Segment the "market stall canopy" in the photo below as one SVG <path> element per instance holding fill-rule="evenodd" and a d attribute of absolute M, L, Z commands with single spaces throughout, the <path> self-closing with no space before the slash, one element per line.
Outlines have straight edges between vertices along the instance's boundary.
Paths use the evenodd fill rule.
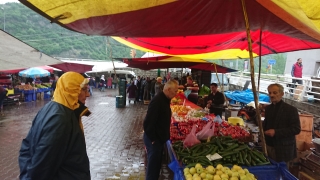
<path fill-rule="evenodd" d="M 204 0 L 190 0 L 186 1 L 168 0 L 135 0 L 129 1 L 121 0 L 115 1 L 111 0 L 99 1 L 84 0 L 80 1 L 72 1 L 58 0 L 49 2 L 36 0 L 21 0 L 19 1 L 50 20 L 68 29 L 89 35 L 98 35 L 119 36 L 122 41 L 136 45 L 147 51 L 151 51 L 176 56 L 207 59 L 217 59 L 248 58 L 247 39 L 241 0 L 216 0 L 212 1 Z M 320 48 L 320 24 L 319 11 L 320 1 L 290 0 L 245 0 L 252 36 L 254 56 L 258 56 L 260 43 L 262 48 L 261 55 L 299 50 Z"/>
<path fill-rule="evenodd" d="M 212 71 L 220 73 L 234 72 L 238 70 L 236 70 L 218 65 L 217 64 L 213 64 L 203 60 L 199 59 L 191 59 L 176 57 L 164 56 L 161 56 L 157 57 L 141 58 L 137 58 L 125 59 L 117 58 L 117 60 L 121 60 L 125 63 L 128 64 L 129 67 L 142 69 L 143 70 L 159 69 L 166 68 L 186 68 L 202 70 Z"/>
<path fill-rule="evenodd" d="M 0 31 L 0 71 L 5 70 L 25 69 L 27 68 L 47 65 L 50 64 L 57 64 L 62 62 L 49 56 L 30 46 L 19 40 L 7 33 L 1 30 Z"/>
<path fill-rule="evenodd" d="M 76 63 L 64 62 L 65 63 L 58 64 L 48 65 L 50 66 L 61 70 L 65 72 L 71 71 L 80 73 L 84 73 L 90 71 L 92 71 L 93 65 L 80 64 Z"/>
<path fill-rule="evenodd" d="M 220 73 L 225 73 L 236 72 L 237 70 L 222 66 L 215 64 L 208 64 L 210 65 L 204 64 L 198 64 L 193 66 L 187 67 L 191 69 L 195 69 L 209 71 Z"/>

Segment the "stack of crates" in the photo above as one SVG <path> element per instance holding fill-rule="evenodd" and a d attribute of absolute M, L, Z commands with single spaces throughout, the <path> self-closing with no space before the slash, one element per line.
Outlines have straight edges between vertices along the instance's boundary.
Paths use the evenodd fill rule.
<path fill-rule="evenodd" d="M 127 83 L 125 78 L 120 78 L 119 83 L 119 96 L 116 96 L 116 108 L 121 108 L 125 107 L 126 103 L 126 85 Z"/>

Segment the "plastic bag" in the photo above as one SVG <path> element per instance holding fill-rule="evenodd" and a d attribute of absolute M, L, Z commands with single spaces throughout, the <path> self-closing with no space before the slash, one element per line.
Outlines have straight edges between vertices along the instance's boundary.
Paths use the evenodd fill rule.
<path fill-rule="evenodd" d="M 214 119 L 214 120 L 212 121 L 217 122 L 220 124 L 221 124 L 222 120 L 220 116 L 218 114 Z"/>
<path fill-rule="evenodd" d="M 210 137 L 214 136 L 214 129 L 215 127 L 213 121 L 209 121 L 203 128 L 203 129 L 196 134 L 196 137 L 200 140 L 205 140 L 209 138 Z"/>
<path fill-rule="evenodd" d="M 194 124 L 191 131 L 186 137 L 183 143 L 185 147 L 190 147 L 197 144 L 202 143 L 197 139 L 196 134 L 196 124 Z"/>

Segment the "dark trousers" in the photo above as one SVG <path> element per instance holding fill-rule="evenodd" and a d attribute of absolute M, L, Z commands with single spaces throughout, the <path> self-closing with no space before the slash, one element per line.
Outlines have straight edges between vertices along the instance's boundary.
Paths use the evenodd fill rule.
<path fill-rule="evenodd" d="M 295 88 L 296 88 L 297 85 L 295 84 L 297 83 L 302 85 L 302 83 L 303 85 L 302 80 L 292 79 L 292 83 L 291 88 L 293 88 L 288 91 L 292 93 L 293 93 Z"/>
<path fill-rule="evenodd" d="M 162 156 L 164 144 L 156 141 L 152 144 L 151 140 L 147 137 L 145 133 L 144 133 L 143 137 L 144 143 L 146 147 L 147 151 L 147 157 L 148 161 L 147 163 L 146 180 L 158 180 L 161 168 L 162 160 Z"/>

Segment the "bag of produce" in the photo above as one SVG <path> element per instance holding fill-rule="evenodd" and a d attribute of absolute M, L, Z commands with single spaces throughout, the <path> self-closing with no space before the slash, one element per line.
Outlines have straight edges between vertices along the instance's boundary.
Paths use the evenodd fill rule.
<path fill-rule="evenodd" d="M 205 140 L 209 138 L 210 137 L 214 136 L 214 129 L 215 127 L 213 121 L 209 121 L 204 127 L 203 129 L 196 134 L 196 137 L 200 140 Z"/>
<path fill-rule="evenodd" d="M 183 145 L 186 147 L 190 147 L 200 143 L 202 143 L 197 139 L 196 134 L 196 128 L 197 130 L 196 124 L 194 124 L 190 133 L 188 134 L 183 142 Z"/>

